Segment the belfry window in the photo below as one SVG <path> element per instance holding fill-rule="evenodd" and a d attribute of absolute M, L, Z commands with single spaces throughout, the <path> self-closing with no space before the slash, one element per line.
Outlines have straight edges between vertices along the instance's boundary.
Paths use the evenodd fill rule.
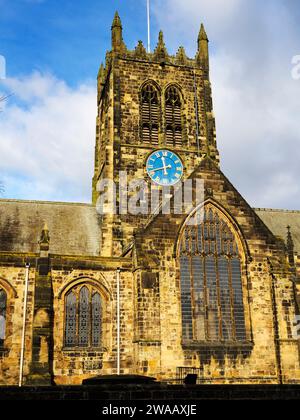
<path fill-rule="evenodd" d="M 6 334 L 6 320 L 7 300 L 7 296 L 6 292 L 2 289 L 0 287 L 0 346 L 1 348 L 4 344 L 4 342 Z"/>
<path fill-rule="evenodd" d="M 184 230 L 180 245 L 181 296 L 182 314 L 183 340 L 206 342 L 220 342 L 245 341 L 246 337 L 241 268 L 241 258 L 236 238 L 231 227 L 220 212 L 213 205 L 206 205 L 193 220 L 199 220 L 195 223 L 187 224 Z"/>
<path fill-rule="evenodd" d="M 101 347 L 102 325 L 102 300 L 98 291 L 89 285 L 85 286 L 75 287 L 66 295 L 65 300 L 65 347 L 78 347 L 82 348 L 89 347 Z"/>
<path fill-rule="evenodd" d="M 181 98 L 178 89 L 174 86 L 170 86 L 167 90 L 165 96 L 165 113 L 166 135 L 166 145 L 175 147 L 182 145 L 182 109 Z"/>
<path fill-rule="evenodd" d="M 143 143 L 148 144 L 158 144 L 159 123 L 160 119 L 159 104 L 159 98 L 158 91 L 153 84 L 149 83 L 143 87 L 141 94 L 141 132 Z"/>

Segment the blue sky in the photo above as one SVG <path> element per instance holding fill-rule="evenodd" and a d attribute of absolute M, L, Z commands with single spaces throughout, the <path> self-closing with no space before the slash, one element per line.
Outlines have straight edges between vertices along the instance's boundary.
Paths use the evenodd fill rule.
<path fill-rule="evenodd" d="M 104 60 L 106 50 L 110 48 L 110 29 L 115 10 L 119 11 L 123 24 L 124 40 L 131 50 L 140 38 L 146 45 L 146 0 L 84 0 L 0 0 L 0 55 L 6 56 L 7 78 L 0 81 L 0 93 L 13 92 L 14 96 L 2 105 L 0 116 L 0 177 L 5 187 L 4 198 L 90 202 L 95 134 L 96 99 L 96 77 L 100 63 Z M 159 29 L 163 29 L 168 50 L 173 54 L 181 44 L 185 47 L 189 56 L 196 53 L 196 41 L 201 21 L 205 23 L 210 42 L 213 97 L 217 128 L 217 139 L 221 157 L 221 168 L 250 204 L 257 207 L 300 209 L 299 163 L 300 159 L 300 71 L 292 63 L 300 54 L 300 0 L 170 0 L 151 0 L 151 14 L 152 48 L 156 43 Z"/>
<path fill-rule="evenodd" d="M 0 24 L 1 54 L 5 56 L 7 61 L 7 71 L 11 77 L 27 74 L 35 70 L 42 72 L 51 72 L 61 79 L 65 80 L 72 86 L 83 80 L 90 79 L 94 80 L 97 73 L 100 61 L 104 59 L 106 50 L 110 49 L 110 28 L 114 12 L 118 10 L 122 18 L 129 47 L 133 47 L 136 40 L 146 38 L 146 10 L 144 1 L 126 0 L 107 1 L 101 0 L 0 0 Z"/>

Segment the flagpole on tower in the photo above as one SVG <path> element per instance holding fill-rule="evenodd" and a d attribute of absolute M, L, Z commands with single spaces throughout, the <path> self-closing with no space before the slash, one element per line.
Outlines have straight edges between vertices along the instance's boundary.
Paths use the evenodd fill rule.
<path fill-rule="evenodd" d="M 152 52 L 151 51 L 150 36 L 150 0 L 147 0 L 147 17 L 148 33 L 148 53 Z"/>

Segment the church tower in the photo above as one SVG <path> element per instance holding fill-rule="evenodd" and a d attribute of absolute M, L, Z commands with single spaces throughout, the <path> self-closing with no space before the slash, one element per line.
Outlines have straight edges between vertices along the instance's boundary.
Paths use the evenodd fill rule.
<path fill-rule="evenodd" d="M 209 64 L 208 39 L 203 24 L 199 32 L 197 53 L 194 59 L 188 58 L 183 47 L 179 48 L 175 57 L 169 54 L 161 31 L 155 50 L 148 54 L 140 40 L 134 51 L 129 51 L 124 43 L 120 17 L 116 12 L 112 25 L 112 50 L 107 52 L 105 66 L 101 65 L 98 75 L 98 110 L 96 131 L 95 168 L 93 182 L 93 203 L 96 204 L 99 196 L 97 186 L 104 179 L 114 180 L 116 187 L 116 202 L 118 211 L 120 199 L 118 186 L 125 173 L 129 184 L 133 180 L 144 180 L 151 183 L 146 168 L 147 157 L 155 151 L 169 151 L 179 157 L 183 166 L 183 179 L 187 178 L 207 155 L 218 164 L 219 158 L 216 142 L 215 125 L 209 76 Z M 102 256 L 121 255 L 133 236 L 135 229 L 143 226 L 146 217 L 121 214 L 104 214 L 102 222 Z"/>

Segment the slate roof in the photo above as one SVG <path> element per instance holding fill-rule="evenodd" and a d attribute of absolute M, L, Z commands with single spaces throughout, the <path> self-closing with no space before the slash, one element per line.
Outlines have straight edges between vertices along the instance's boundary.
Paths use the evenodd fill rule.
<path fill-rule="evenodd" d="M 261 219 L 265 223 L 275 236 L 281 236 L 286 242 L 287 236 L 287 226 L 291 226 L 291 231 L 295 247 L 295 251 L 300 254 L 300 211 L 283 210 L 265 209 L 254 209 L 257 214 Z"/>
<path fill-rule="evenodd" d="M 17 252 L 39 252 L 38 244 L 42 228 L 46 222 L 50 232 L 50 252 L 54 254 L 69 255 L 98 256 L 100 252 L 100 230 L 101 220 L 93 204 L 11 200 L 0 199 L 0 251 Z M 253 209 L 275 236 L 279 236 L 286 240 L 287 232 L 287 225 L 291 226 L 291 230 L 295 246 L 295 251 L 300 254 L 300 211 L 265 209 Z"/>
<path fill-rule="evenodd" d="M 19 252 L 39 252 L 39 248 L 38 244 L 43 226 L 46 222 L 48 226 L 50 234 L 50 253 L 56 254 L 69 255 L 98 256 L 100 249 L 100 216 L 98 215 L 94 206 L 89 204 L 82 204 L 51 202 L 8 200 L 0 199 L 0 251 Z"/>

